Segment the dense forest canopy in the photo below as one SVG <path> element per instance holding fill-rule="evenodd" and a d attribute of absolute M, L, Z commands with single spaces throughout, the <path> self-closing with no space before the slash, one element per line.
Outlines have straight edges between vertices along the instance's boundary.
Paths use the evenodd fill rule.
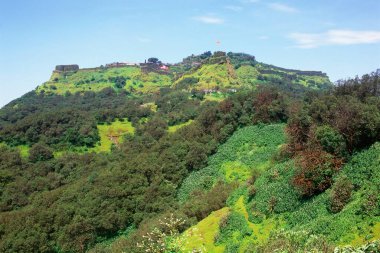
<path fill-rule="evenodd" d="M 195 249 L 205 252 L 270 252 L 277 250 L 291 252 L 295 250 L 331 252 L 338 246 L 350 244 L 358 246 L 380 238 L 380 132 L 380 93 L 379 72 L 340 81 L 333 87 L 324 74 L 289 70 L 257 62 L 254 57 L 244 54 L 206 53 L 185 58 L 183 62 L 173 65 L 168 73 L 154 72 L 143 73 L 136 67 L 68 73 L 68 79 L 54 73 L 50 81 L 0 109 L 0 252 L 190 252 Z M 197 237 L 187 231 L 196 228 L 203 234 L 205 224 L 211 221 L 208 232 L 215 234 Z M 151 57 L 149 64 L 161 64 L 157 58 Z M 165 227 L 159 222 L 167 218 L 171 226 Z M 106 140 L 110 144 L 107 150 L 100 149 Z M 379 247 L 375 242 L 362 247 Z M 172 237 L 162 235 L 172 230 Z M 147 242 L 146 235 L 153 237 Z"/>

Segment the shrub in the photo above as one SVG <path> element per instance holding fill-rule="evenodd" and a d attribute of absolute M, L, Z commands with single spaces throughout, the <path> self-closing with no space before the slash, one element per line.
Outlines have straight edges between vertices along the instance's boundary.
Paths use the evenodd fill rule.
<path fill-rule="evenodd" d="M 251 177 L 247 180 L 247 184 L 248 186 L 253 185 L 260 176 L 261 175 L 261 171 L 255 168 L 254 168 L 251 173 Z"/>
<path fill-rule="evenodd" d="M 189 217 L 195 217 L 199 221 L 203 219 L 209 215 L 213 211 L 220 209 L 225 206 L 227 198 L 230 194 L 235 188 L 236 186 L 232 184 L 228 185 L 219 181 L 210 191 L 203 191 L 197 190 L 192 193 L 189 200 L 185 203 L 182 209 L 185 214 Z"/>
<path fill-rule="evenodd" d="M 334 213 L 340 212 L 344 207 L 350 200 L 352 191 L 353 189 L 353 185 L 350 180 L 346 177 L 339 177 L 333 186 L 330 195 L 330 211 Z"/>
<path fill-rule="evenodd" d="M 379 191 L 377 191 L 373 189 L 367 189 L 365 193 L 362 197 L 364 200 L 359 209 L 358 214 L 367 215 L 380 215 L 380 206 Z"/>
<path fill-rule="evenodd" d="M 223 252 L 228 253 L 237 253 L 239 252 L 240 244 L 241 243 L 236 243 L 236 242 L 234 243 L 229 243 L 226 247 L 225 251 Z"/>
<path fill-rule="evenodd" d="M 256 189 L 252 184 L 248 189 L 248 195 L 250 199 L 254 197 L 256 193 Z"/>
<path fill-rule="evenodd" d="M 339 247 L 335 248 L 334 253 L 371 253 L 380 252 L 380 240 L 374 240 L 376 241 L 369 242 L 356 248 L 351 246 L 349 246 Z"/>
<path fill-rule="evenodd" d="M 143 236 L 143 239 L 141 243 L 137 243 L 137 247 L 142 249 L 145 252 L 159 253 L 170 252 L 178 252 L 182 248 L 184 241 L 179 239 L 180 234 L 179 230 L 181 226 L 185 223 L 185 220 L 176 217 L 175 218 L 173 214 L 169 217 L 159 221 L 159 225 Z"/>
<path fill-rule="evenodd" d="M 265 123 L 276 122 L 282 122 L 287 119 L 287 115 L 285 110 L 286 106 L 285 99 L 283 95 L 276 90 L 267 88 L 261 88 L 258 92 L 254 101 L 253 104 L 255 111 L 253 119 L 255 123 L 261 122 Z"/>
<path fill-rule="evenodd" d="M 302 150 L 304 150 L 307 143 L 309 137 L 309 133 L 312 122 L 307 110 L 304 105 L 300 104 L 294 104 L 289 107 L 289 113 L 290 117 L 287 124 L 286 131 L 288 138 L 287 148 L 287 152 L 294 155 L 296 153 Z"/>
<path fill-rule="evenodd" d="M 120 89 L 124 87 L 126 84 L 126 78 L 122 76 L 119 76 L 115 78 L 114 77 L 115 87 Z"/>
<path fill-rule="evenodd" d="M 31 162 L 44 161 L 48 160 L 52 158 L 53 158 L 53 153 L 51 149 L 47 146 L 44 144 L 38 143 L 34 145 L 33 145 L 29 151 L 29 159 Z"/>
<path fill-rule="evenodd" d="M 342 135 L 337 131 L 331 127 L 327 125 L 322 126 L 317 128 L 315 133 L 316 137 L 323 149 L 325 151 L 329 153 L 341 156 L 343 156 L 345 152 L 346 148 L 345 140 L 344 139 Z"/>
<path fill-rule="evenodd" d="M 324 237 L 313 235 L 306 231 L 290 232 L 279 231 L 271 235 L 269 239 L 263 244 L 258 246 L 254 245 L 249 246 L 245 252 L 249 253 L 253 252 L 258 253 L 281 252 L 319 252 L 324 253 L 333 252 L 334 248 Z"/>
<path fill-rule="evenodd" d="M 248 236 L 252 234 L 252 229 L 250 228 L 249 227 L 247 222 L 245 218 L 242 214 L 235 212 L 231 212 L 228 216 L 227 220 L 221 220 L 220 224 L 219 233 L 216 237 L 216 244 L 221 244 L 227 242 L 229 239 L 234 238 L 238 240 L 242 239 L 246 236 Z"/>
<path fill-rule="evenodd" d="M 298 190 L 302 197 L 310 197 L 316 194 L 324 191 L 332 185 L 332 179 L 333 175 L 337 172 L 343 162 L 339 159 L 335 158 L 330 154 L 322 150 L 315 149 L 313 150 L 306 150 L 301 152 L 296 158 L 296 164 L 298 168 L 294 176 L 293 180 L 293 184 Z"/>

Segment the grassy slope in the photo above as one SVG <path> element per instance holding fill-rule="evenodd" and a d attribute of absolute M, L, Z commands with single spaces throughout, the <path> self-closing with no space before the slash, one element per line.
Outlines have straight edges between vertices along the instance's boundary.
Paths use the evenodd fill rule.
<path fill-rule="evenodd" d="M 70 72 L 65 74 L 61 73 L 53 73 L 50 80 L 37 88 L 37 92 L 42 92 L 62 95 L 69 91 L 70 93 L 89 91 L 99 91 L 108 87 L 114 87 L 114 83 L 110 81 L 110 78 L 121 77 L 126 78 L 126 84 L 124 88 L 126 90 L 134 89 L 135 91 L 144 93 L 155 92 L 161 87 L 170 86 L 172 82 L 171 76 L 154 73 L 143 74 L 139 67 L 130 66 L 132 67 L 111 68 L 92 70 L 80 70 L 76 72 Z"/>
<path fill-rule="evenodd" d="M 227 94 L 221 93 L 220 93 L 214 92 L 216 93 L 212 93 L 204 96 L 204 101 L 201 102 L 208 101 L 213 101 L 220 102 L 224 100 L 227 96 Z"/>
<path fill-rule="evenodd" d="M 184 183 L 181 188 L 179 196 L 180 200 L 186 198 L 188 192 L 196 189 L 203 188 L 205 184 L 198 183 L 213 177 L 213 181 L 219 180 L 234 181 L 244 182 L 250 177 L 253 170 L 264 171 L 270 166 L 272 156 L 284 141 L 283 124 L 276 125 L 256 126 L 248 127 L 238 130 L 228 141 L 219 148 L 217 153 L 209 159 L 209 166 L 201 171 L 193 173 Z M 270 231 L 280 224 L 277 220 L 271 218 L 265 219 L 261 224 L 255 224 L 249 221 L 249 215 L 246 207 L 245 190 L 241 188 L 229 198 L 229 208 L 224 208 L 212 214 L 190 229 L 189 231 L 196 229 L 197 233 L 193 236 L 186 234 L 188 243 L 193 248 L 204 246 L 207 252 L 223 252 L 227 245 L 226 244 L 214 245 L 214 239 L 219 230 L 219 222 L 222 217 L 214 215 L 217 213 L 223 213 L 227 216 L 228 210 L 233 211 L 242 215 L 245 219 L 249 227 L 253 232 L 251 236 L 247 237 L 243 237 L 241 250 L 243 250 L 250 241 L 262 241 L 269 237 Z M 200 234 L 203 241 L 199 240 Z M 186 251 L 192 248 L 186 247 Z M 240 235 L 237 231 L 236 236 Z"/>
<path fill-rule="evenodd" d="M 193 87 L 200 90 L 207 89 L 215 89 L 217 86 L 221 88 L 238 86 L 236 80 L 230 77 L 228 73 L 227 64 L 204 64 L 198 69 L 194 72 L 190 72 L 184 75 L 180 78 L 174 83 L 174 87 L 182 80 L 186 78 L 190 78 L 190 77 L 199 79 L 198 83 Z"/>
<path fill-rule="evenodd" d="M 363 208 L 367 206 L 367 197 L 370 192 L 376 193 L 376 188 L 379 189 L 380 185 L 380 143 L 377 143 L 369 149 L 356 154 L 347 165 L 343 167 L 341 175 L 345 175 L 353 182 L 357 189 L 353 194 L 351 200 L 342 211 L 336 214 L 327 213 L 323 208 L 323 199 L 328 197 L 330 190 L 317 197 L 315 201 L 299 210 L 295 215 L 302 212 L 305 214 L 303 218 L 304 222 L 297 225 L 303 228 L 308 228 L 317 233 L 322 233 L 340 244 L 346 244 L 359 245 L 367 241 L 375 239 L 380 239 L 380 217 L 369 214 L 363 215 L 356 214 Z M 312 218 L 313 212 L 317 212 L 319 214 L 317 218 Z M 321 223 L 326 229 L 321 232 Z"/>
<path fill-rule="evenodd" d="M 262 175 L 255 184 L 257 192 L 252 201 L 248 204 L 250 208 L 254 207 L 262 215 L 268 214 L 268 203 L 273 196 L 276 200 L 274 211 L 270 216 L 283 218 L 286 224 L 285 228 L 289 230 L 298 231 L 306 230 L 319 235 L 323 235 L 328 239 L 338 245 L 344 245 L 348 244 L 357 245 L 361 244 L 366 241 L 380 238 L 379 232 L 378 234 L 380 218 L 372 214 L 364 215 L 358 213 L 362 207 L 366 205 L 366 195 L 371 187 L 375 187 L 379 185 L 380 171 L 380 145 L 378 144 L 372 148 L 354 156 L 350 162 L 343 168 L 339 176 L 345 175 L 353 182 L 357 185 L 357 189 L 353 194 L 351 200 L 341 212 L 334 214 L 329 211 L 329 198 L 331 189 L 307 201 L 299 199 L 293 188 L 289 186 L 289 182 L 294 171 L 294 167 L 291 161 L 277 165 Z M 357 180 L 361 178 L 367 178 L 363 180 Z"/>
<path fill-rule="evenodd" d="M 261 84 L 271 83 L 271 81 L 258 80 L 260 75 L 269 79 L 270 80 L 283 80 L 284 76 L 292 76 L 292 84 L 313 89 L 325 88 L 331 84 L 328 78 L 329 77 L 301 75 L 297 75 L 293 73 L 275 69 L 277 73 L 267 74 L 260 74 L 260 70 L 273 70 L 265 65 L 257 64 L 256 66 L 246 65 L 241 66 L 235 70 L 232 76 L 228 70 L 228 64 L 224 63 L 225 64 L 205 64 L 195 71 L 190 71 L 174 82 L 174 87 L 184 79 L 189 78 L 195 78 L 199 80 L 198 83 L 194 84 L 190 89 L 195 88 L 199 90 L 210 89 L 214 89 L 217 87 L 224 89 L 229 88 L 250 87 L 254 88 Z"/>
<path fill-rule="evenodd" d="M 228 206 L 217 211 L 213 212 L 207 217 L 194 226 L 185 231 L 183 235 L 185 239 L 185 247 L 182 249 L 186 252 L 191 252 L 195 249 L 203 249 L 203 252 L 213 252 L 215 253 L 224 252 L 225 248 L 225 245 L 214 245 L 214 239 L 218 232 L 219 228 L 219 223 L 222 218 L 228 215 L 229 211 Z"/>
<path fill-rule="evenodd" d="M 371 148 L 356 155 L 352 159 L 341 171 L 340 176 L 345 175 L 359 188 L 353 193 L 351 200 L 341 212 L 333 214 L 328 211 L 330 189 L 307 201 L 299 199 L 297 194 L 289 183 L 294 172 L 294 164 L 291 160 L 275 164 L 270 163 L 271 156 L 283 141 L 281 135 L 282 125 L 273 125 L 261 128 L 255 127 L 248 127 L 238 131 L 223 145 L 219 149 L 216 155 L 210 158 L 208 167 L 198 172 L 195 172 L 186 179 L 180 191 L 180 200 L 186 197 L 186 193 L 196 189 L 206 189 L 203 179 L 223 179 L 228 181 L 235 180 L 243 182 L 248 177 L 250 169 L 257 168 L 263 173 L 254 184 L 257 191 L 252 199 L 248 198 L 247 189 L 244 183 L 237 191 L 232 194 L 227 202 L 230 212 L 235 212 L 244 216 L 247 225 L 252 231 L 251 235 L 239 235 L 239 228 L 234 233 L 234 237 L 242 236 L 238 243 L 238 252 L 243 252 L 249 245 L 262 243 L 269 238 L 270 232 L 282 229 L 294 231 L 309 231 L 315 234 L 323 235 L 337 245 L 345 245 L 350 244 L 356 246 L 372 240 L 380 238 L 380 217 L 369 214 L 364 216 L 356 214 L 365 204 L 365 197 L 371 188 L 379 187 L 380 177 L 380 144 L 376 144 Z M 223 252 L 222 247 L 214 251 L 215 243 L 211 243 L 211 237 L 215 237 L 219 230 L 219 225 L 215 226 L 216 219 L 212 213 L 210 216 L 193 227 L 198 229 L 202 235 L 208 233 L 203 244 L 210 252 Z M 232 240 L 218 246 L 225 246 L 236 244 L 236 241 Z M 272 211 L 269 211 L 269 204 L 274 197 L 275 203 Z M 281 140 L 275 146 L 273 141 L 278 135 Z M 202 224 L 214 223 L 208 229 Z M 201 246 L 193 242 L 192 247 Z M 193 236 L 187 240 L 197 240 Z M 263 166 L 251 166 L 256 163 Z M 236 174 L 232 179 L 231 174 Z"/>
<path fill-rule="evenodd" d="M 127 120 L 122 121 L 116 120 L 116 121 L 112 123 L 109 125 L 99 125 L 97 126 L 99 133 L 100 139 L 101 139 L 99 144 L 95 147 L 91 149 L 90 150 L 90 151 L 101 152 L 109 152 L 111 149 L 112 144 L 118 145 L 117 144 L 121 142 L 122 142 L 122 136 L 126 134 L 133 134 L 134 132 L 134 128 L 131 123 Z"/>
<path fill-rule="evenodd" d="M 170 126 L 168 127 L 168 131 L 169 133 L 173 133 L 175 132 L 182 127 L 186 126 L 192 123 L 193 121 L 194 120 L 190 120 L 184 123 L 172 126 Z"/>
<path fill-rule="evenodd" d="M 236 73 L 240 83 L 247 85 L 253 85 L 260 84 L 260 81 L 257 79 L 260 73 L 258 71 L 255 67 L 248 65 L 244 66 L 242 66 L 236 70 Z"/>
<path fill-rule="evenodd" d="M 200 189 L 207 189 L 218 180 L 224 180 L 229 181 L 236 180 L 243 182 L 248 179 L 252 170 L 264 171 L 270 164 L 270 160 L 273 154 L 278 150 L 279 146 L 285 142 L 285 137 L 283 131 L 284 124 L 274 124 L 276 125 L 256 126 L 251 126 L 239 130 L 224 144 L 220 146 L 216 154 L 209 158 L 207 167 L 199 171 L 191 173 L 184 182 L 179 190 L 178 199 L 183 202 L 193 190 Z"/>

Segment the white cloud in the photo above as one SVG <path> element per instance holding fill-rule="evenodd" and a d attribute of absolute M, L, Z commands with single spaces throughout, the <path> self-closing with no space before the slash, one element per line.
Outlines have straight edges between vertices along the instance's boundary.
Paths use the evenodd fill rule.
<path fill-rule="evenodd" d="M 200 22 L 207 24 L 223 24 L 224 22 L 224 20 L 220 18 L 213 16 L 196 16 L 198 17 L 194 17 L 193 19 Z"/>
<path fill-rule="evenodd" d="M 279 3 L 271 3 L 267 6 L 272 9 L 276 11 L 284 12 L 289 13 L 295 13 L 299 11 L 296 8 L 289 6 L 285 4 Z"/>
<path fill-rule="evenodd" d="M 258 39 L 262 40 L 266 40 L 270 38 L 269 37 L 265 35 L 261 35 L 263 36 L 259 36 Z"/>
<path fill-rule="evenodd" d="M 380 43 L 380 31 L 366 31 L 344 30 L 330 30 L 324 33 L 292 33 L 289 37 L 294 40 L 297 44 L 296 46 L 300 48 L 314 48 L 322 46 L 331 45 L 346 45 L 363 44 Z"/>
<path fill-rule="evenodd" d="M 226 6 L 223 8 L 233 11 L 238 12 L 242 10 L 243 8 L 241 6 L 229 5 L 230 6 Z"/>

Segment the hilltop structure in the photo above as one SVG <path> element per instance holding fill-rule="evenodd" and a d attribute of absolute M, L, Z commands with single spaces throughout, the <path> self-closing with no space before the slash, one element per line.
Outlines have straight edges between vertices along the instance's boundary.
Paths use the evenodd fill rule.
<path fill-rule="evenodd" d="M 107 68 L 121 67 L 130 66 L 135 66 L 139 65 L 135 63 L 123 62 L 115 62 L 107 64 L 104 66 Z"/>
<path fill-rule="evenodd" d="M 55 68 L 55 72 L 62 72 L 77 71 L 79 70 L 79 66 L 76 64 L 72 64 L 70 65 L 57 65 Z"/>
<path fill-rule="evenodd" d="M 144 73 L 155 72 L 163 74 L 169 73 L 169 71 L 170 69 L 168 64 L 164 64 L 159 60 L 156 58 L 149 58 L 148 60 L 143 63 L 140 63 L 140 67 L 142 72 Z"/>

